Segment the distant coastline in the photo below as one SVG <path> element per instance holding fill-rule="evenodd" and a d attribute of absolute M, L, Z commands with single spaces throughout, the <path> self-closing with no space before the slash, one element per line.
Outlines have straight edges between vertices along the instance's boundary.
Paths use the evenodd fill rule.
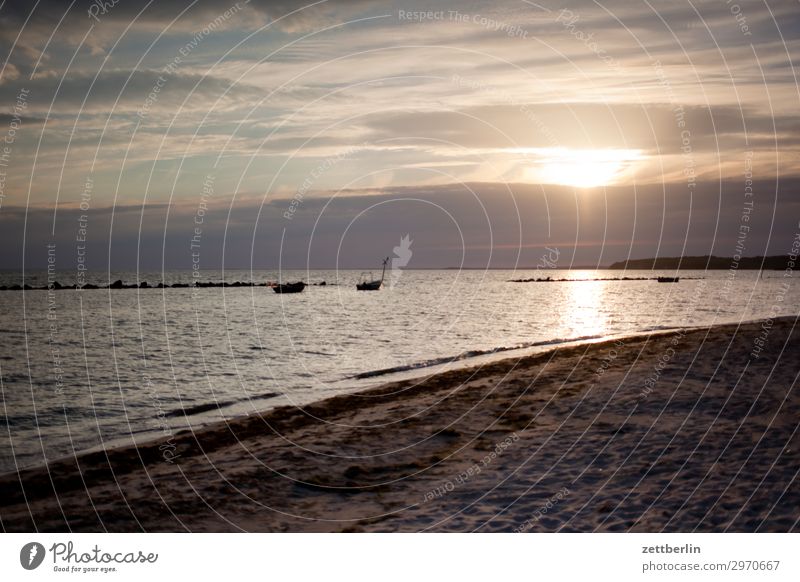
<path fill-rule="evenodd" d="M 596 265 L 570 265 L 556 270 L 695 270 L 728 270 L 732 268 L 740 270 L 784 270 L 789 262 L 795 260 L 788 255 L 757 256 L 740 258 L 709 255 L 697 256 L 655 257 L 617 261 L 608 266 Z M 523 271 L 544 269 L 533 267 L 519 266 L 514 268 L 500 267 L 447 267 L 442 269 L 434 268 L 416 268 L 407 270 L 508 270 Z"/>
<path fill-rule="evenodd" d="M 784 270 L 791 259 L 788 255 L 743 257 L 737 259 L 733 257 L 720 257 L 711 255 L 703 256 L 667 257 L 638 259 L 633 259 L 614 263 L 606 268 L 617 270 L 623 269 L 638 270 L 727 270 L 733 268 L 740 270 Z"/>

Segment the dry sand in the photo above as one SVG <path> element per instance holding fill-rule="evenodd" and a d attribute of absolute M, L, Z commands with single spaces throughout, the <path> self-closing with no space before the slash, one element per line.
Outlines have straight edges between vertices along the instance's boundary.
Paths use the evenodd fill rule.
<path fill-rule="evenodd" d="M 761 323 L 725 326 L 564 348 L 543 354 L 391 384 L 359 394 L 325 400 L 303 410 L 283 408 L 175 437 L 178 458 L 167 463 L 157 443 L 115 449 L 0 477 L 2 527 L 8 531 L 624 531 L 790 531 L 799 529 L 800 397 L 794 387 L 800 367 L 798 335 L 794 318 L 775 321 L 760 358 L 751 357 L 754 341 L 762 335 Z"/>

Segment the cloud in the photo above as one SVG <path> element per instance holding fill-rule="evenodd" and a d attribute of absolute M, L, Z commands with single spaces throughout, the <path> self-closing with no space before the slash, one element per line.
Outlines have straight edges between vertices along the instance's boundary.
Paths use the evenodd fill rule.
<path fill-rule="evenodd" d="M 10 65 L 0 84 L 0 98 L 7 102 L 23 86 L 31 89 L 29 116 L 15 146 L 15 173 L 8 178 L 6 205 L 27 199 L 28 184 L 35 204 L 75 198 L 90 169 L 103 186 L 97 196 L 104 201 L 191 200 L 196 194 L 187 175 L 215 165 L 225 183 L 238 184 L 239 191 L 291 196 L 325 160 L 357 145 L 359 149 L 314 180 L 313 189 L 360 188 L 359 196 L 386 186 L 422 187 L 456 181 L 534 181 L 529 171 L 547 162 L 548 157 L 530 150 L 552 148 L 637 150 L 641 159 L 618 174 L 623 183 L 683 182 L 683 129 L 690 131 L 693 160 L 704 178 L 741 178 L 744 150 L 755 150 L 754 165 L 759 177 L 800 174 L 793 53 L 797 50 L 798 15 L 790 5 L 743 7 L 752 35 L 746 38 L 725 2 L 696 6 L 708 29 L 690 4 L 636 5 L 621 1 L 569 8 L 579 17 L 571 29 L 559 17 L 563 3 L 545 0 L 549 13 L 522 2 L 473 2 L 441 6 L 446 18 L 425 23 L 399 18 L 399 10 L 429 9 L 425 2 L 326 2 L 311 6 L 257 33 L 258 28 L 307 4 L 293 1 L 247 3 L 183 56 L 182 49 L 232 5 L 200 0 L 172 23 L 190 3 L 169 0 L 150 4 L 133 0 L 116 3 L 97 23 L 85 14 L 90 2 L 80 0 L 71 11 L 54 0 L 42 0 L 32 15 L 30 3 L 7 2 L 0 11 L 0 47 L 10 52 Z M 165 67 L 178 55 L 182 60 L 149 105 L 148 99 Z M 518 25 L 527 36 L 508 36 L 501 27 L 480 22 Z M 320 29 L 358 18 L 383 17 L 315 33 Z M 612 68 L 600 58 L 602 49 L 620 65 Z M 680 127 L 673 108 L 682 106 L 684 127 Z M 449 9 L 467 18 L 449 18 Z M 38 132 L 47 113 L 41 142 Z"/>
<path fill-rule="evenodd" d="M 123 112 L 135 112 L 154 90 L 158 89 L 157 102 L 172 115 L 178 114 L 178 107 L 206 110 L 214 100 L 226 93 L 226 99 L 244 101 L 252 99 L 262 94 L 259 89 L 242 83 L 231 87 L 228 81 L 216 77 L 193 74 L 171 74 L 156 70 L 116 70 L 102 72 L 98 75 L 84 74 L 74 74 L 64 78 L 45 77 L 27 81 L 24 86 L 30 90 L 30 107 L 42 112 L 51 109 L 51 103 L 55 104 L 56 111 L 60 113 L 85 111 L 89 113 L 100 111 L 111 112 L 112 107 Z M 9 84 L 0 86 L 0 100 L 11 103 L 18 92 L 18 88 Z M 164 82 L 157 86 L 160 77 Z"/>
<path fill-rule="evenodd" d="M 7 62 L 3 68 L 2 72 L 2 76 L 0 76 L 0 84 L 1 84 L 16 80 L 20 77 L 20 72 L 18 68 L 12 63 Z"/>
<path fill-rule="evenodd" d="M 225 27 L 254 29 L 275 20 L 283 30 L 290 32 L 308 31 L 355 14 L 377 3 L 364 0 L 329 1 L 297 0 L 243 0 L 224 2 L 213 0 L 200 0 L 190 3 L 183 0 L 159 0 L 153 3 L 142 0 L 126 0 L 115 3 L 80 0 L 68 5 L 58 0 L 41 0 L 34 5 L 20 0 L 12 0 L 4 3 L 0 16 L 6 32 L 1 35 L 5 40 L 13 37 L 20 28 L 33 39 L 41 40 L 41 36 L 58 28 L 60 37 L 71 45 L 76 46 L 87 30 L 94 25 L 96 38 L 113 38 L 108 32 L 118 33 L 133 22 L 137 27 L 162 30 L 165 24 L 175 21 L 170 28 L 172 33 L 193 31 L 214 21 Z M 227 11 L 234 14 L 241 12 L 245 17 L 223 21 L 219 20 Z"/>
<path fill-rule="evenodd" d="M 641 149 L 651 153 L 672 153 L 680 151 L 683 130 L 689 130 L 695 150 L 705 151 L 745 146 L 745 135 L 776 135 L 779 142 L 783 136 L 790 140 L 800 132 L 800 120 L 795 116 L 772 117 L 751 107 L 682 105 L 678 104 L 652 103 L 639 105 L 611 103 L 563 102 L 559 103 L 525 103 L 472 107 L 454 111 L 447 110 L 385 113 L 367 116 L 363 123 L 372 131 L 371 140 L 391 136 L 452 141 L 460 146 L 476 148 L 531 147 L 608 148 L 626 148 Z"/>
<path fill-rule="evenodd" d="M 0 127 L 8 127 L 11 122 L 15 120 L 19 122 L 20 126 L 25 127 L 32 125 L 37 125 L 44 122 L 44 118 L 40 117 L 20 115 L 19 117 L 10 113 L 0 113 Z"/>

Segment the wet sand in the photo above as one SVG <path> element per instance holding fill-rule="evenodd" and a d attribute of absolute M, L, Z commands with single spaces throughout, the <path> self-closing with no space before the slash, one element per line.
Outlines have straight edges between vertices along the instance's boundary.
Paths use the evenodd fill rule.
<path fill-rule="evenodd" d="M 179 434 L 168 444 L 155 442 L 89 454 L 0 477 L 0 524 L 5 531 L 535 531 L 747 531 L 798 531 L 800 499 L 800 395 L 795 385 L 800 366 L 800 344 L 794 318 L 784 318 L 765 331 L 761 322 L 658 334 L 558 349 L 547 353 L 439 374 L 419 380 L 391 383 L 368 391 L 321 401 L 303 410 L 287 407 L 212 426 L 200 432 Z M 767 339 L 759 358 L 752 356 L 759 340 Z"/>

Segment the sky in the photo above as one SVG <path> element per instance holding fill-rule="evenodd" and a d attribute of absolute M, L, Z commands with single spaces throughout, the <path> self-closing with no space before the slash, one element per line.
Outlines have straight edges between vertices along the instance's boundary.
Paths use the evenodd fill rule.
<path fill-rule="evenodd" d="M 755 0 L 419 2 L 363 1 L 79 1 L 1 2 L 0 8 L 0 269 L 42 269 L 53 256 L 59 269 L 74 271 L 79 262 L 93 269 L 362 268 L 379 266 L 406 235 L 411 240 L 409 268 L 530 268 L 558 248 L 559 267 L 605 265 L 628 258 L 686 255 L 785 254 L 800 229 L 800 87 L 794 65 L 800 40 L 800 2 Z"/>

